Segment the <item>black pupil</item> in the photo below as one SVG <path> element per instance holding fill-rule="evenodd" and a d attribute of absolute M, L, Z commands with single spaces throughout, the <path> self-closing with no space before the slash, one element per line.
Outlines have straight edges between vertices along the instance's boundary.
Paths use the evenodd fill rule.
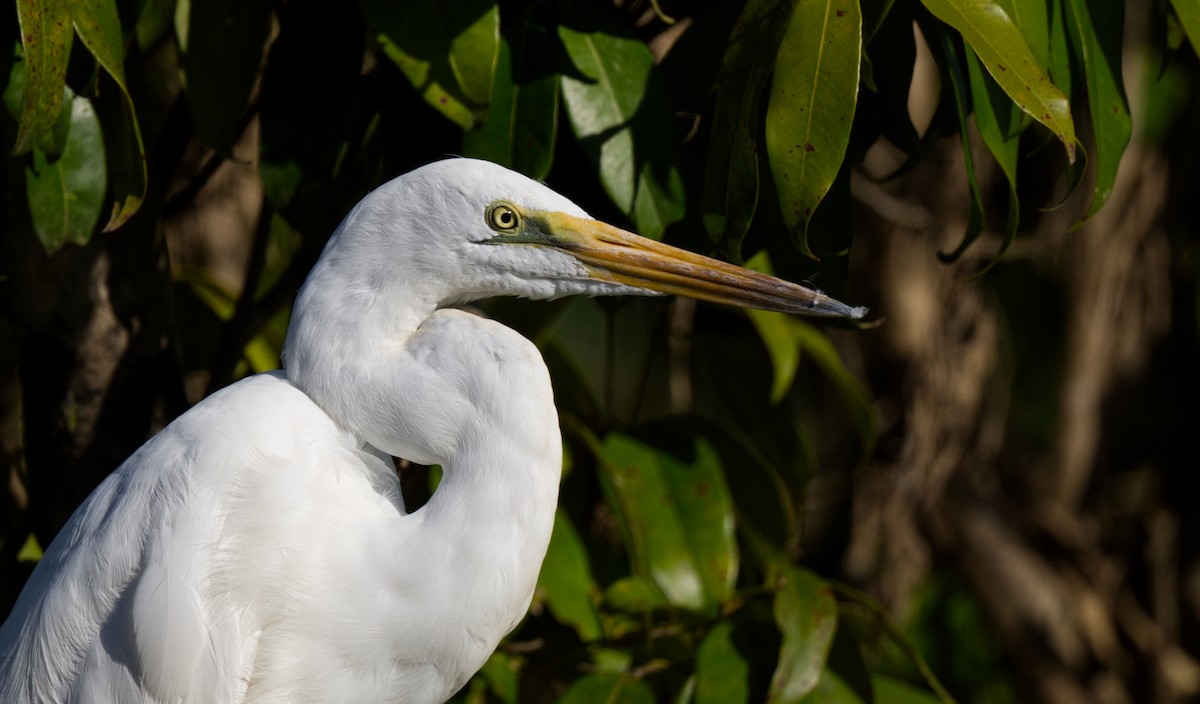
<path fill-rule="evenodd" d="M 499 220 L 501 225 L 506 227 L 512 225 L 514 218 L 513 214 L 509 211 L 505 210 L 499 214 Z"/>

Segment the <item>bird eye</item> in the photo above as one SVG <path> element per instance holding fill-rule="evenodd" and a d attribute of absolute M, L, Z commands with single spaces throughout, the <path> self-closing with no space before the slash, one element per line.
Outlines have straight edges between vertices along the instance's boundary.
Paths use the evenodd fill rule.
<path fill-rule="evenodd" d="M 487 216 L 488 224 L 494 229 L 500 231 L 511 231 L 517 229 L 520 222 L 520 218 L 517 212 L 511 207 L 507 205 L 499 204 L 493 206 L 488 212 Z"/>

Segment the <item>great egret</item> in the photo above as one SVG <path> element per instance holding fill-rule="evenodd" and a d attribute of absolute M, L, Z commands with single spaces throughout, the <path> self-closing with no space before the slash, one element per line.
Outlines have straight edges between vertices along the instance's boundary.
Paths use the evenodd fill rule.
<path fill-rule="evenodd" d="M 488 162 L 452 158 L 425 166 L 379 187 L 354 208 L 336 231 L 297 297 L 285 347 L 285 371 L 252 376 L 208 397 L 148 441 L 93 492 L 50 545 L 0 632 L 0 702 L 442 702 L 463 685 L 526 612 L 547 547 L 556 506 L 561 456 L 560 435 L 547 369 L 532 343 L 498 323 L 452 308 L 457 303 L 501 294 L 546 299 L 573 294 L 680 294 L 718 302 L 812 315 L 860 318 L 865 313 L 807 288 L 673 248 L 595 221 L 570 201 L 532 180 Z M 407 514 L 389 456 L 444 466 L 444 479 L 425 507 Z"/>

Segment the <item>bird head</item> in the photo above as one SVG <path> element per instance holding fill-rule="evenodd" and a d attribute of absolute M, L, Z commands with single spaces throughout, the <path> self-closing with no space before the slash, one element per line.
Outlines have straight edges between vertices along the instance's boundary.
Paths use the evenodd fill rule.
<path fill-rule="evenodd" d="M 863 318 L 866 308 L 848 306 L 813 289 L 651 240 L 594 219 L 569 200 L 536 181 L 492 163 L 473 159 L 453 158 L 429 164 L 396 179 L 370 194 L 347 218 L 325 252 L 324 259 L 358 252 L 348 259 L 362 276 L 398 282 L 412 294 L 412 283 L 419 281 L 440 306 L 499 295 L 546 299 L 575 294 L 600 295 L 681 295 L 718 303 L 822 317 Z"/>

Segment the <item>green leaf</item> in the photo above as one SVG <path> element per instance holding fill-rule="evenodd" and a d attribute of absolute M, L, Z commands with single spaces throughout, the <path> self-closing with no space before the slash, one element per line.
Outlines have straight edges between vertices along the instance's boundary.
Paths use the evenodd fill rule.
<path fill-rule="evenodd" d="M 601 182 L 611 200 L 630 217 L 643 236 L 660 239 L 666 227 L 684 216 L 684 194 L 682 180 L 674 161 L 673 113 L 667 99 L 667 89 L 646 45 L 601 14 L 606 10 L 587 1 L 563 5 L 564 19 L 570 21 L 559 26 L 559 35 L 580 76 L 562 76 L 562 91 L 569 122 L 586 155 L 599 170 Z"/>
<path fill-rule="evenodd" d="M 1018 27 L 1040 68 L 1048 74 L 1051 65 L 1050 52 L 1050 33 L 1047 0 L 996 0 Z"/>
<path fill-rule="evenodd" d="M 527 21 L 521 23 L 520 33 L 512 50 L 508 40 L 502 36 L 491 101 L 484 124 L 464 135 L 463 145 L 464 155 L 487 159 L 518 171 L 538 180 L 545 178 L 552 163 L 557 129 L 559 80 L 555 74 L 544 71 L 539 75 L 532 63 L 543 58 L 535 55 L 540 37 L 530 36 L 545 30 Z"/>
<path fill-rule="evenodd" d="M 795 1 L 749 0 L 743 9 L 728 40 L 721 66 L 705 173 L 703 213 L 706 228 L 713 241 L 724 241 L 726 250 L 734 260 L 740 260 L 741 245 L 756 212 L 759 191 L 758 132 L 761 93 L 769 77 Z"/>
<path fill-rule="evenodd" d="M 942 704 L 942 700 L 933 694 L 904 682 L 885 675 L 874 675 L 872 679 L 872 687 L 875 694 L 874 704 Z"/>
<path fill-rule="evenodd" d="M 34 230 L 47 253 L 53 253 L 65 243 L 84 245 L 90 240 L 103 206 L 106 187 L 106 174 L 104 166 L 104 146 L 99 122 L 91 101 L 75 95 L 70 102 L 71 124 L 65 145 L 59 158 L 51 160 L 39 149 L 33 149 L 32 165 L 26 169 L 26 190 Z"/>
<path fill-rule="evenodd" d="M 768 158 L 785 223 L 796 238 L 802 251 L 812 257 L 807 241 L 807 228 L 813 213 L 835 180 L 845 156 L 856 106 L 862 41 L 861 15 L 858 0 L 800 0 L 793 11 L 784 40 L 777 55 L 765 123 L 765 133 Z"/>
<path fill-rule="evenodd" d="M 825 679 L 822 675 L 837 627 L 837 605 L 829 586 L 809 571 L 781 561 L 776 565 L 779 588 L 774 600 L 774 613 L 776 624 L 783 635 L 778 664 L 772 679 L 768 697 L 769 704 L 783 704 L 802 701 L 808 694 L 817 690 L 818 684 Z"/>
<path fill-rule="evenodd" d="M 380 40 L 384 52 L 402 71 L 426 102 L 465 130 L 470 129 L 484 118 L 490 98 L 500 47 L 500 17 L 497 5 L 491 0 L 467 0 L 463 2 L 394 3 L 388 0 L 361 0 L 360 5 L 367 22 L 381 33 Z"/>
<path fill-rule="evenodd" d="M 732 639 L 733 625 L 728 621 L 722 621 L 713 628 L 701 643 L 696 655 L 695 675 L 696 679 L 694 704 L 738 704 L 750 701 L 749 683 L 750 665 L 734 645 Z"/>
<path fill-rule="evenodd" d="M 32 143 L 45 138 L 51 131 L 63 110 L 66 72 L 73 36 L 66 0 L 17 0 L 16 7 L 20 28 L 24 59 L 27 71 L 19 115 L 17 136 L 12 152 L 17 155 L 29 149 Z"/>
<path fill-rule="evenodd" d="M 838 389 L 850 415 L 860 439 L 868 449 L 873 443 L 875 432 L 875 420 L 871 396 L 854 375 L 846 368 L 836 348 L 826 334 L 818 327 L 794 318 L 795 324 L 793 333 L 810 358 L 820 367 L 826 376 Z"/>
<path fill-rule="evenodd" d="M 959 134 L 962 145 L 964 168 L 969 190 L 969 213 L 965 232 L 958 246 L 949 253 L 938 252 L 938 257 L 945 262 L 955 262 L 961 255 L 977 238 L 983 227 L 984 221 L 983 199 L 975 175 L 967 118 L 970 107 L 970 88 L 961 68 L 959 53 L 960 44 L 941 26 L 932 22 L 922 23 L 922 30 L 926 35 L 930 49 L 936 58 L 944 81 L 950 85 L 959 125 Z"/>
<path fill-rule="evenodd" d="M 203 142 L 222 155 L 230 156 L 233 145 L 241 135 L 242 121 L 262 59 L 264 47 L 270 30 L 271 7 L 261 0 L 179 0 L 176 7 L 175 22 L 185 94 L 197 133 Z"/>
<path fill-rule="evenodd" d="M 127 87 L 124 69 L 125 44 L 114 0 L 75 0 L 70 4 L 72 20 L 79 38 L 116 84 L 124 99 L 121 108 L 99 109 L 100 115 L 109 117 L 105 130 L 109 169 L 115 201 L 105 231 L 111 231 L 119 227 L 137 212 L 146 194 L 147 184 L 147 164 L 145 149 L 132 98 Z"/>
<path fill-rule="evenodd" d="M 596 641 L 602 634 L 602 627 L 595 607 L 600 595 L 599 589 L 593 580 L 587 554 L 583 544 L 566 514 L 560 509 L 556 515 L 550 544 L 539 576 L 537 593 L 546 603 L 551 612 L 558 621 L 575 629 L 584 642 Z"/>
<path fill-rule="evenodd" d="M 798 700 L 804 704 L 864 704 L 864 701 L 855 690 L 834 671 L 827 669 L 820 673 L 820 677 L 815 687 L 810 693 Z M 871 703 L 878 704 L 878 699 Z"/>
<path fill-rule="evenodd" d="M 1095 182 L 1093 199 L 1084 219 L 1092 217 L 1111 196 L 1121 158 L 1132 134 L 1132 123 L 1123 88 L 1121 68 L 1123 6 L 1119 3 L 1101 2 L 1093 4 L 1085 0 L 1066 0 L 1068 29 L 1074 50 L 1083 65 L 1095 143 L 1091 160 L 1095 165 Z"/>
<path fill-rule="evenodd" d="M 631 614 L 642 614 L 657 609 L 666 608 L 670 606 L 661 590 L 652 580 L 634 575 L 616 580 L 604 592 L 604 602 L 609 608 Z"/>
<path fill-rule="evenodd" d="M 1049 74 L 1055 85 L 1061 89 L 1068 99 L 1072 96 L 1072 85 L 1073 78 L 1070 42 L 1067 36 L 1066 21 L 1065 16 L 1066 10 L 1064 6 L 1066 0 L 1048 0 L 1050 10 L 1049 31 Z"/>
<path fill-rule="evenodd" d="M 1076 137 L 1068 99 L 1043 72 L 1016 24 L 994 0 L 922 0 L 923 4 L 938 18 L 958 31 L 979 57 L 995 80 L 1021 109 L 1051 130 L 1063 143 L 1070 161 L 1074 162 Z"/>
<path fill-rule="evenodd" d="M 640 680 L 628 675 L 613 673 L 589 674 L 575 681 L 563 696 L 558 700 L 559 704 L 655 704 L 655 699 L 651 690 Z"/>
<path fill-rule="evenodd" d="M 1020 114 L 1018 109 L 984 71 L 974 53 L 968 50 L 966 57 L 975 122 L 984 143 L 1002 170 L 1009 188 L 1008 211 L 1004 235 L 994 263 L 1003 255 L 1015 237 L 1019 219 L 1019 204 L 1016 186 L 1019 143 Z"/>
<path fill-rule="evenodd" d="M 609 435 L 598 449 L 610 501 L 623 521 L 637 573 L 652 578 L 673 605 L 693 610 L 713 612 L 732 589 L 737 572 L 737 548 L 734 532 L 732 504 L 717 455 L 705 439 L 698 436 L 681 440 L 680 456 L 615 432 Z"/>
<path fill-rule="evenodd" d="M 875 425 L 870 396 L 842 362 L 837 350 L 829 339 L 819 328 L 796 317 L 776 312 L 747 309 L 746 313 L 761 337 L 771 359 L 774 372 L 771 399 L 772 403 L 778 403 L 791 387 L 803 352 L 807 352 L 840 392 L 863 443 L 868 446 L 873 442 Z M 772 269 L 768 254 L 764 251 L 747 261 L 747 268 L 770 274 Z"/>
<path fill-rule="evenodd" d="M 44 552 L 34 533 L 30 532 L 16 556 L 17 562 L 35 564 L 43 557 Z"/>
<path fill-rule="evenodd" d="M 32 146 L 38 148 L 48 157 L 55 158 L 62 153 L 70 127 L 72 110 L 62 108 L 51 128 L 39 138 L 32 139 L 30 144 L 25 145 L 26 150 Z M 9 114 L 16 120 L 20 118 L 25 89 L 28 77 L 28 67 L 26 61 L 20 60 L 18 54 L 18 59 L 12 62 L 7 84 L 4 88 L 3 100 Z M 74 93 L 65 85 L 62 89 L 63 95 L 63 104 L 68 105 Z"/>
<path fill-rule="evenodd" d="M 955 704 L 955 700 L 938 680 L 916 646 L 892 619 L 887 610 L 864 593 L 846 585 L 831 583 L 841 599 L 845 616 L 855 617 L 873 632 L 885 634 L 898 647 L 944 704 Z M 877 700 L 880 693 L 876 690 Z"/>
<path fill-rule="evenodd" d="M 778 404 L 790 389 L 799 366 L 801 354 L 801 348 L 793 334 L 793 319 L 788 315 L 758 310 L 746 310 L 747 313 L 759 334 L 770 356 L 774 373 L 771 394 L 771 404 Z M 757 256 L 766 255 L 764 251 Z"/>
<path fill-rule="evenodd" d="M 1171 0 L 1171 4 L 1195 52 L 1200 55 L 1200 3 L 1195 0 Z"/>

